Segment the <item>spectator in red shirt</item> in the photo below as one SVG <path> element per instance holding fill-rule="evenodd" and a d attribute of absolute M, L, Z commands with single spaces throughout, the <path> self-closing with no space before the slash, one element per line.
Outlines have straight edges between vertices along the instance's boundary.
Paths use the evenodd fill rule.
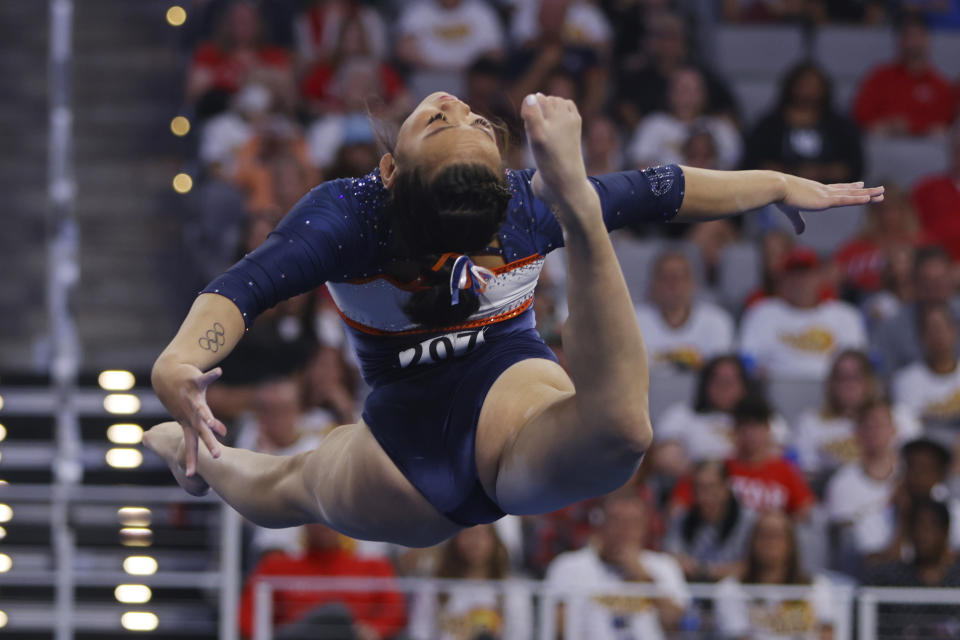
<path fill-rule="evenodd" d="M 398 591 L 343 592 L 308 590 L 275 590 L 273 594 L 273 628 L 294 625 L 307 633 L 313 627 L 313 633 L 302 637 L 326 637 L 315 633 L 321 624 L 352 627 L 353 635 L 349 635 L 350 629 L 346 629 L 347 637 L 358 637 L 367 640 L 390 638 L 402 630 L 407 622 L 404 595 Z M 240 629 L 244 636 L 250 637 L 254 629 L 254 591 L 259 578 L 267 576 L 394 578 L 394 570 L 387 560 L 358 557 L 343 544 L 344 538 L 332 529 L 320 524 L 304 525 L 307 545 L 304 554 L 295 556 L 280 552 L 266 554 L 248 578 L 242 595 L 239 609 Z M 340 612 L 343 607 L 349 612 L 349 623 Z"/>
<path fill-rule="evenodd" d="M 883 201 L 867 209 L 867 220 L 861 232 L 834 253 L 833 262 L 838 271 L 843 288 L 861 294 L 874 292 L 883 287 L 885 269 L 891 253 L 905 246 L 914 246 L 922 242 L 912 205 L 907 194 L 895 184 L 887 183 Z"/>
<path fill-rule="evenodd" d="M 198 113 L 209 116 L 226 108 L 226 97 L 234 93 L 249 80 L 256 79 L 269 87 L 283 109 L 292 109 L 296 102 L 296 92 L 291 57 L 285 49 L 267 44 L 262 40 L 262 26 L 256 8 L 249 2 L 235 2 L 223 16 L 213 40 L 200 44 L 195 51 L 188 75 L 186 94 L 188 100 L 197 104 Z"/>
<path fill-rule="evenodd" d="M 734 409 L 734 456 L 725 462 L 733 490 L 739 502 L 753 511 L 760 512 L 772 509 L 784 510 L 798 520 L 805 519 L 815 499 L 805 479 L 798 469 L 779 455 L 771 434 L 770 423 L 772 412 L 766 401 L 760 396 L 752 395 L 744 398 Z M 680 482 L 675 489 L 672 499 L 675 505 L 690 507 L 693 499 L 691 479 L 687 477 Z"/>
<path fill-rule="evenodd" d="M 945 174 L 928 178 L 918 183 L 913 192 L 913 200 L 921 227 L 926 234 L 936 239 L 938 244 L 947 249 L 954 261 L 960 260 L 960 204 L 960 123 L 954 127 L 950 137 L 951 152 L 950 157 L 950 167 Z"/>
<path fill-rule="evenodd" d="M 943 130 L 950 125 L 956 113 L 957 103 L 950 84 L 931 63 L 929 56 L 929 42 L 926 24 L 921 16 L 907 15 L 898 29 L 898 52 L 896 60 L 873 70 L 863 82 L 855 99 L 854 113 L 859 124 L 872 133 L 883 135 L 925 135 Z"/>

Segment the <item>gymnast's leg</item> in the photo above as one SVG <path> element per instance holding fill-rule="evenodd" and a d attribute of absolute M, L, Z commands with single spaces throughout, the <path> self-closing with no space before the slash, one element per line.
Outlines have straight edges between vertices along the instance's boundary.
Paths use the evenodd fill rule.
<path fill-rule="evenodd" d="M 345 425 L 332 430 L 315 450 L 291 456 L 277 456 L 224 446 L 220 457 L 214 459 L 203 443 L 199 448 L 197 476 L 185 476 L 182 428 L 175 421 L 154 426 L 144 435 L 144 443 L 164 459 L 183 488 L 196 495 L 210 487 L 233 508 L 256 525 L 276 528 L 321 522 L 351 537 L 394 542 L 410 546 L 430 546 L 454 534 L 459 528 L 437 512 L 403 476 L 376 441 L 365 424 Z"/>
<path fill-rule="evenodd" d="M 525 514 L 549 511 L 578 500 L 612 491 L 630 479 L 652 439 L 648 405 L 649 382 L 646 353 L 628 291 L 601 216 L 599 199 L 587 180 L 580 152 L 580 119 L 570 101 L 540 97 L 538 105 L 525 104 L 523 114 L 538 166 L 534 187 L 540 197 L 551 203 L 564 231 L 568 269 L 567 285 L 570 313 L 564 329 L 564 347 L 573 383 L 552 361 L 534 359 L 519 362 L 499 377 L 483 403 L 477 440 L 478 468 L 484 487 L 506 512 Z"/>

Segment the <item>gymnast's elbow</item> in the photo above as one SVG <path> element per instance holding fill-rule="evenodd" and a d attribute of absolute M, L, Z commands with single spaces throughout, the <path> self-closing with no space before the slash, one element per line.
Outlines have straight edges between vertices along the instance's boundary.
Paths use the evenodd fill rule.
<path fill-rule="evenodd" d="M 646 407 L 633 406 L 607 412 L 604 417 L 605 429 L 613 438 L 616 442 L 617 447 L 620 451 L 640 456 L 650 448 L 653 440 L 653 432 L 649 412 Z"/>

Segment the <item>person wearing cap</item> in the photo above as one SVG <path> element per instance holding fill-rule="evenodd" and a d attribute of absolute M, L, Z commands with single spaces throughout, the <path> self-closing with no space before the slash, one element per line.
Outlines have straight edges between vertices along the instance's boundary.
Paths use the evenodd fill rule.
<path fill-rule="evenodd" d="M 821 300 L 819 294 L 821 279 L 820 261 L 816 253 L 808 248 L 798 247 L 789 252 L 784 260 L 782 277 L 778 287 L 777 296 L 759 301 L 746 312 L 741 323 L 739 342 L 741 352 L 754 360 L 765 375 L 771 378 L 822 381 L 826 378 L 834 356 L 845 348 L 859 348 L 866 345 L 866 335 L 862 317 L 853 306 L 839 300 Z"/>

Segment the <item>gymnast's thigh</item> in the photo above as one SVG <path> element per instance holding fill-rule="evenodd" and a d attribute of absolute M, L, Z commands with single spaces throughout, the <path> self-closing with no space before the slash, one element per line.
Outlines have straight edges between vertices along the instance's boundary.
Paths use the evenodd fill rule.
<path fill-rule="evenodd" d="M 305 460 L 303 474 L 306 485 L 315 496 L 325 523 L 344 534 L 358 539 L 379 540 L 419 547 L 436 544 L 456 533 L 460 528 L 437 511 L 404 476 L 383 450 L 363 421 L 335 428 Z"/>

